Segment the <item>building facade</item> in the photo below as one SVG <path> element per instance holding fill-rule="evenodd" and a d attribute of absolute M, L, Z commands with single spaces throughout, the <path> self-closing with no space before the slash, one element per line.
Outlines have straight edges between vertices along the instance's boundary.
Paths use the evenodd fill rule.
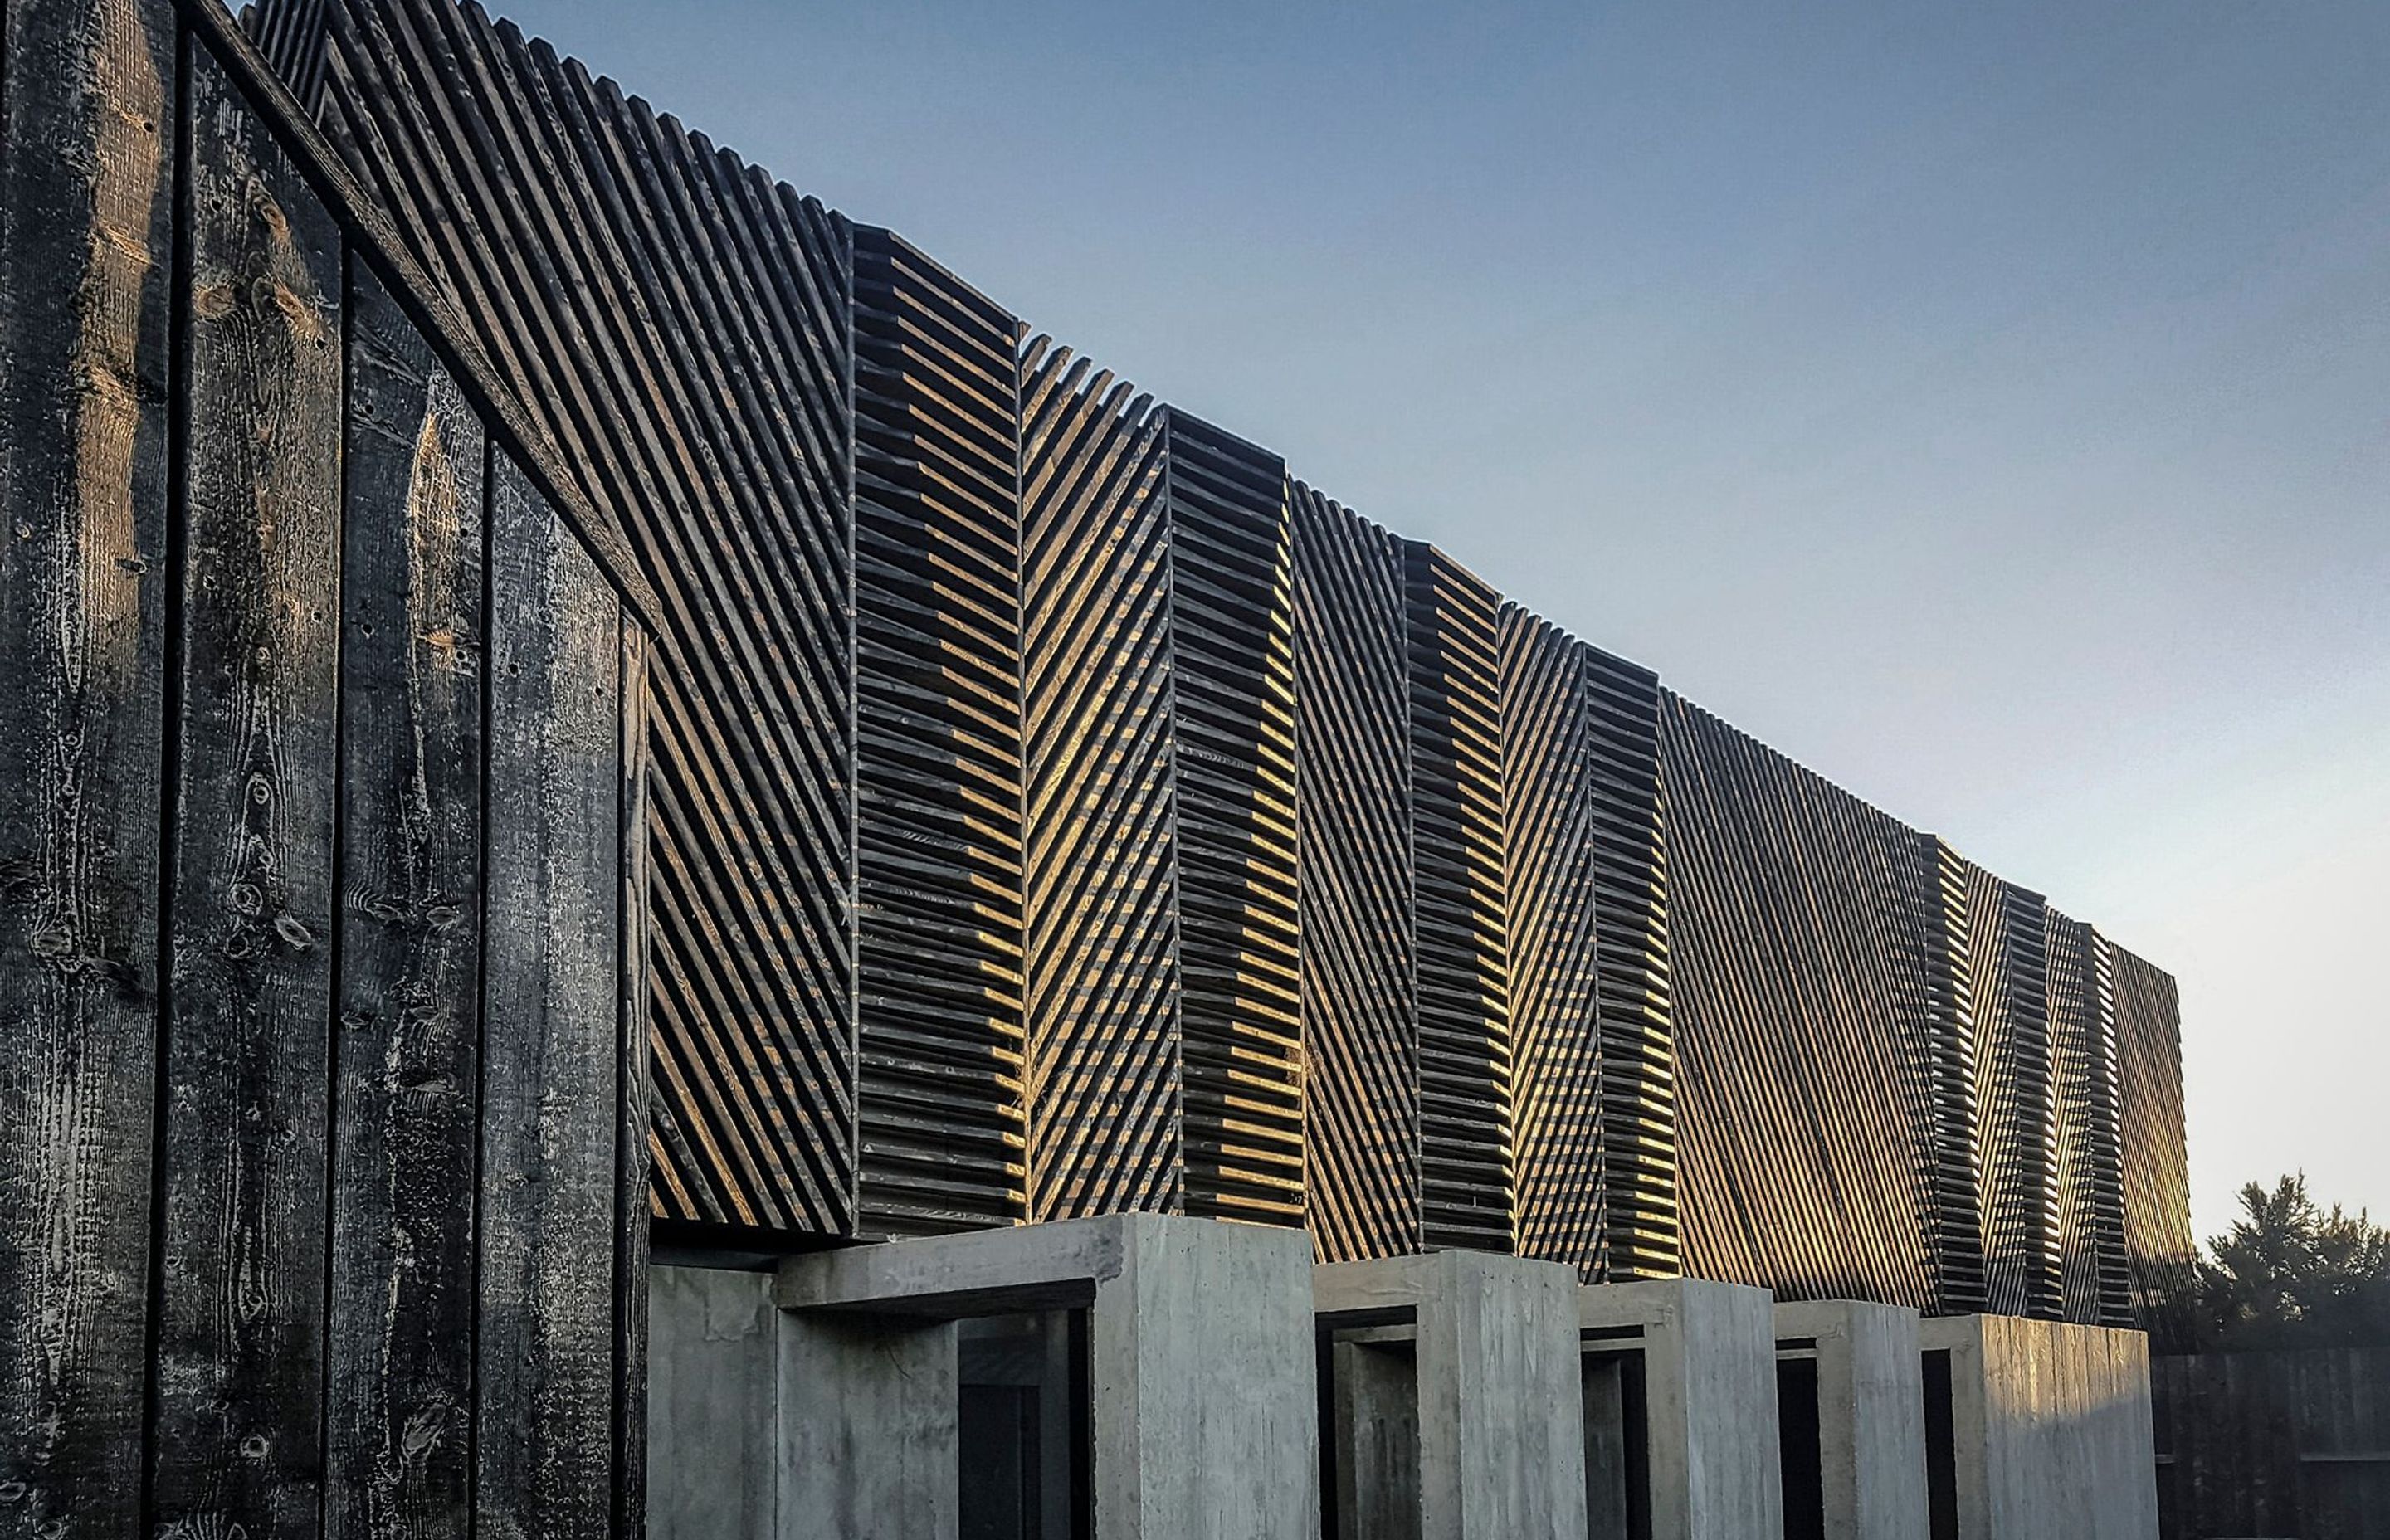
<path fill-rule="evenodd" d="M 2191 1260 L 2175 986 L 2162 971 L 1501 595 L 1446 551 L 1389 533 L 1297 478 L 1280 456 L 1136 388 L 1030 326 L 893 233 L 829 211 L 504 23 L 443 0 L 270 0 L 231 27 L 209 0 L 7 0 L 1 486 L 15 531 L 0 586 L 0 784 L 22 819 L 0 861 L 15 889 L 0 994 L 32 1027 L 0 1080 L 6 1354 L 37 1388 L 10 1411 L 13 1481 L 43 1499 L 133 1457 L 148 1513 L 275 1534 L 327 1483 L 364 1503 L 456 1501 L 466 1445 L 414 1437 L 342 1379 L 369 1364 L 485 1431 L 472 1456 L 534 1503 L 596 1504 L 578 1534 L 632 1522 L 647 1247 L 774 1252 L 1133 1213 L 1301 1228 L 1326 1264 L 1467 1249 L 1562 1263 L 1589 1283 L 1692 1277 L 1817 1298 L 2170 1331 Z M 206 1312 L 232 1295 L 257 1305 L 222 1354 Z M 85 1333 L 62 1278 L 85 1278 L 110 1324 Z"/>

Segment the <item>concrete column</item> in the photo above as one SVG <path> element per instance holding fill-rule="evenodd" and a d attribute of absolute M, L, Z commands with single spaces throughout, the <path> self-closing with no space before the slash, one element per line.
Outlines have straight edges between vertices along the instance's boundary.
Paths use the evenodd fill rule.
<path fill-rule="evenodd" d="M 1338 1531 L 1351 1540 L 1585 1540 L 1584 1438 L 1575 1342 L 1573 1271 L 1553 1264 L 1458 1251 L 1411 1257 L 1326 1265 L 1314 1269 L 1315 1307 L 1332 1338 L 1330 1363 L 1336 1375 Z"/>
<path fill-rule="evenodd" d="M 781 1265 L 775 1294 L 780 1306 L 812 1321 L 849 1316 L 944 1322 L 977 1315 L 1070 1307 L 1086 1310 L 1094 1400 L 1091 1489 L 1096 1540 L 1314 1540 L 1317 1528 L 1317 1416 L 1309 1294 L 1309 1240 L 1301 1231 L 1137 1213 L 890 1243 L 791 1259 Z M 898 1374 L 884 1339 L 877 1347 L 848 1344 L 830 1367 L 848 1374 Z M 952 1535 L 951 1518 L 944 1531 L 893 1523 L 850 1531 L 813 1530 L 829 1540 Z M 922 1459 L 932 1458 L 937 1430 L 909 1424 Z"/>
<path fill-rule="evenodd" d="M 1928 1449 L 1947 1488 L 1940 1525 L 1959 1540 L 2153 1540 L 2158 1533 L 2153 1432 L 2146 1337 L 2139 1332 L 1979 1315 L 1927 1320 L 1921 1330 L 1931 1395 L 1947 1394 L 1947 1409 L 1929 1405 L 1930 1420 L 1947 1424 L 1949 1447 Z"/>
<path fill-rule="evenodd" d="M 957 1534 L 959 1387 L 956 1325 L 886 1317 L 790 1315 L 778 1324 L 777 1521 L 773 1533 L 780 1540 L 876 1540 L 880 1536 L 956 1540 Z"/>
<path fill-rule="evenodd" d="M 775 1348 L 778 1321 L 769 1272 L 656 1265 L 649 1272 L 648 1496 L 649 1540 L 765 1540 L 776 1525 L 777 1465 L 772 1440 L 779 1405 Z"/>
<path fill-rule="evenodd" d="M 1778 1304 L 1773 1315 L 1780 1353 L 1797 1352 L 1815 1355 L 1823 1534 L 1842 1540 L 1916 1540 L 1930 1534 L 1925 1444 L 1921 1416 L 1924 1391 L 1918 1313 L 1906 1308 L 1839 1301 Z"/>
<path fill-rule="evenodd" d="M 1652 1540 L 1754 1540 L 1783 1534 L 1772 1297 L 1765 1290 L 1741 1286 L 1677 1279 L 1582 1288 L 1577 1296 L 1586 1353 L 1640 1352 L 1648 1455 L 1648 1487 Z"/>

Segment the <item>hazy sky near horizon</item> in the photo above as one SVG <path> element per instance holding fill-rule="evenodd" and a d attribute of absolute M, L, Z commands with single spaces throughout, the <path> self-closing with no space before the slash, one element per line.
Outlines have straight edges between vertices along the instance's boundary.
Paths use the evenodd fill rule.
<path fill-rule="evenodd" d="M 1441 544 L 1498 587 L 1589 639 L 1659 668 L 1672 687 L 2172 969 L 2182 985 L 2196 1220 L 2203 1238 L 2227 1223 L 2239 1183 L 2304 1166 L 2318 1195 L 2390 1215 L 2390 6 L 2374 0 L 1763 5 L 1083 3 L 770 5 L 752 0 L 491 0 L 492 7 L 851 216 L 895 227 L 1016 312 L 1158 394 L 1286 454 L 1295 473 L 1384 523 Z"/>

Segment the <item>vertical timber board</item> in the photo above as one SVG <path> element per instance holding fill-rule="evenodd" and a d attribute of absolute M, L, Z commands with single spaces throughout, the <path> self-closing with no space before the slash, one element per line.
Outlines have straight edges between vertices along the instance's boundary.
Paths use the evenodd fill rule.
<path fill-rule="evenodd" d="M 171 975 L 152 1458 L 152 1522 L 160 1531 L 280 1537 L 315 1534 L 320 1517 L 333 970 L 342 360 L 341 236 L 295 166 L 202 45 L 186 49 L 190 228 L 185 387 L 181 699 L 169 943 Z"/>
<path fill-rule="evenodd" d="M 1027 871 L 1027 1085 L 1029 1218 L 1043 1221 L 1128 1211 L 1175 1212 L 1181 1203 L 1177 788 L 1174 776 L 1169 526 L 1161 427 L 1150 399 L 1042 337 L 1027 340 L 1021 353 Z"/>
<path fill-rule="evenodd" d="M 1505 887 L 1510 962 L 1509 1010 L 1516 1060 L 1517 1239 L 1520 1254 L 1569 1264 L 1589 1282 L 1605 1277 L 1604 1238 L 1609 1227 L 1600 1162 L 1599 960 L 1595 919 L 1596 867 L 1585 648 L 1563 632 L 1513 605 L 1504 605 L 1501 619 L 1501 711 Z"/>
<path fill-rule="evenodd" d="M 1390 533 L 1298 482 L 1292 490 L 1297 605 L 1295 628 L 1302 990 L 1304 1057 L 1305 1198 L 1317 1256 L 1330 1263 L 1411 1254 L 1420 1250 L 1415 974 L 1412 929 L 1407 696 L 1399 545 Z"/>
<path fill-rule="evenodd" d="M 470 1522 L 471 1342 L 475 1245 L 472 1204 L 478 1147 L 483 750 L 485 434 L 459 388 L 368 266 L 351 263 L 343 585 L 340 999 L 331 1204 L 325 1527 L 340 1535 L 466 1535 Z"/>
<path fill-rule="evenodd" d="M 1985 1264 L 1985 1308 L 1994 1314 L 2053 1320 L 2062 1310 L 2058 1263 L 2055 1148 L 2056 1108 L 2050 1052 L 2048 940 L 2042 898 L 1971 866 L 1966 870 L 1969 969 L 1981 1066 L 1978 1126 Z"/>
<path fill-rule="evenodd" d="M 1673 1277 L 1680 1272 L 1674 1033 L 1668 933 L 1669 883 L 1664 816 L 1659 716 L 1662 692 L 1656 674 L 1587 646 L 1581 661 L 1588 718 L 1586 736 L 1595 863 L 1593 898 L 1598 969 L 1601 1170 L 1605 1220 L 1603 1282 Z"/>
<path fill-rule="evenodd" d="M 1932 1161 L 1930 1087 L 1924 1082 L 1927 1001 L 1926 915 L 1914 832 L 1672 693 L 1663 714 L 1669 832 L 1670 919 L 1688 1275 L 1769 1288 L 1787 1299 L 1857 1298 L 1925 1308 L 1933 1303 L 1933 1247 L 1925 1196 Z"/>
<path fill-rule="evenodd" d="M 1004 1226 L 1022 1217 L 1022 901 L 1018 411 L 1014 319 L 887 230 L 854 227 L 856 414 L 857 1005 L 860 1231 L 877 1238 Z"/>
<path fill-rule="evenodd" d="M 177 29 L 166 0 L 9 0 L 0 11 L 0 1014 L 10 1040 L 0 1059 L 0 1484 L 12 1492 L 5 1521 L 16 1533 L 81 1538 L 138 1532 L 158 1007 L 161 767 L 165 709 L 169 395 Z"/>
<path fill-rule="evenodd" d="M 1512 1059 L 1506 1007 L 1497 595 L 1431 545 L 1405 542 L 1404 569 L 1412 773 L 1412 838 L 1416 906 L 1422 1233 L 1426 1246 L 1508 1252 L 1513 1251 Z"/>
<path fill-rule="evenodd" d="M 615 1508 L 613 1532 L 618 1540 L 637 1540 L 646 1534 L 647 1488 L 646 1453 L 651 1178 L 649 1151 L 652 1097 L 649 1062 L 649 640 L 636 617 L 626 610 L 622 617 L 619 687 L 622 728 L 619 753 L 621 801 L 617 829 L 622 866 L 621 956 L 618 976 L 618 1054 L 615 1205 Z"/>
<path fill-rule="evenodd" d="M 495 456 L 491 484 L 491 684 L 485 925 L 477 1409 L 477 1533 L 499 1540 L 593 1540 L 611 1531 L 616 1400 L 616 1208 L 622 885 L 621 610 L 595 565 L 518 468 Z"/>
<path fill-rule="evenodd" d="M 1293 557 L 1285 467 L 1279 457 L 1175 409 L 1166 414 L 1176 779 L 1181 962 L 1185 1213 L 1294 1226 L 1303 1224 L 1303 1137 L 1294 736 Z"/>
<path fill-rule="evenodd" d="M 2190 1345 L 2197 1247 L 2189 1224 L 2190 1204 L 2178 990 L 2173 978 L 2132 953 L 2114 947 L 2114 968 L 2126 1230 L 2134 1278 L 2136 1325 L 2151 1332 L 2157 1351 L 2178 1351 Z"/>

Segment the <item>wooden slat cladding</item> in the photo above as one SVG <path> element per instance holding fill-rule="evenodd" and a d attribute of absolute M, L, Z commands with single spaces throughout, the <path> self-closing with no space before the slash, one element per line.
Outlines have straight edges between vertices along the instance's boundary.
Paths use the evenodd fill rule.
<path fill-rule="evenodd" d="M 1418 1056 L 1413 937 L 1407 675 L 1400 543 L 1387 532 L 1298 482 L 1292 488 L 1296 575 L 1297 765 L 1300 789 L 1301 1001 L 1305 1047 L 1305 1189 L 1316 1253 L 1329 1263 L 1407 1254 L 1420 1251 Z"/>
<path fill-rule="evenodd" d="M 1994 1313 L 2057 1320 L 2064 1313 L 2059 1269 L 2055 1084 L 2051 1072 L 2047 920 L 2041 897 L 1971 866 L 1965 874 L 1971 986 L 1981 1068 L 1977 1122 L 1985 1261 L 1985 1308 Z"/>
<path fill-rule="evenodd" d="M 1022 823 L 1018 410 L 1014 319 L 889 232 L 861 225 L 854 230 L 856 418 L 858 1103 L 862 1234 L 889 1235 L 1004 1225 L 1024 1213 L 1022 1110 Z"/>
<path fill-rule="evenodd" d="M 1870 1298 L 1929 1310 L 1937 1306 L 1928 1195 L 1933 1152 L 1930 1086 L 1921 1083 L 1929 1043 L 1927 882 L 1915 833 L 1671 693 L 1662 713 L 1669 844 L 1669 908 L 1687 1273 L 1771 1287 L 1787 1298 Z"/>
<path fill-rule="evenodd" d="M 1300 1224 L 1303 1149 L 1295 907 L 1292 538 L 1281 463 L 1188 416 L 1153 411 L 1145 398 L 1040 337 L 1022 348 L 1025 712 L 1028 777 L 1030 1213 L 1036 1219 L 1146 1209 Z"/>
<path fill-rule="evenodd" d="M 1172 532 L 1171 575 L 1179 916 L 1187 1213 L 1202 1216 L 1301 1225 L 1303 1157 L 1292 631 L 1294 575 L 1285 465 L 1279 458 L 1179 410 L 1166 414 L 1164 470 Z"/>
<path fill-rule="evenodd" d="M 13 1490 L 7 1523 L 23 1534 L 126 1535 L 139 1533 L 158 1020 L 161 764 L 166 718 L 170 366 L 179 45 L 172 10 L 156 0 L 8 0 L 0 22 L 0 1483 Z"/>
<path fill-rule="evenodd" d="M 1426 1245 L 1509 1252 L 1513 1247 L 1512 1068 L 1507 1007 L 1499 700 L 1498 596 L 1433 545 L 1406 541 L 1403 552 L 1412 800 L 1422 1234 Z"/>
<path fill-rule="evenodd" d="M 2191 1336 L 2198 1250 L 2191 1226 L 2178 989 L 2172 977 L 2122 947 L 2112 946 L 2115 1028 L 2118 1057 L 2125 1243 L 2132 1275 L 2134 1320 L 2153 1334 L 2158 1349 L 2187 1346 Z"/>
<path fill-rule="evenodd" d="M 1921 861 L 1930 874 L 1933 889 L 1928 923 L 1928 1033 L 1924 1069 L 1930 1101 L 1931 1138 L 1929 1196 L 1936 1308 L 1946 1314 L 1978 1313 L 1985 1307 L 1985 1270 L 1979 1129 L 1980 1086 L 1974 1014 L 1975 987 L 1969 938 L 1968 865 L 1938 837 L 1918 833 Z"/>
<path fill-rule="evenodd" d="M 0 969 L 14 1036 L 1 1067 L 0 1347 L 13 1378 L 0 1419 L 0 1475 L 11 1524 L 40 1534 L 510 1535 L 598 1540 L 638 1532 L 633 1356 L 644 1299 L 645 1143 L 619 1077 L 643 1072 L 625 983 L 638 844 L 623 821 L 644 779 L 623 671 L 644 649 L 623 598 L 640 587 L 591 551 L 522 468 L 480 361 L 445 335 L 317 140 L 212 0 L 13 0 L 5 12 L 9 128 L 0 232 L 0 784 L 29 815 L 0 836 L 9 941 Z M 25 304 L 32 262 L 46 294 L 64 275 L 79 302 Z"/>
<path fill-rule="evenodd" d="M 169 973 L 161 1250 L 151 1504 L 158 1527 L 194 1533 L 307 1534 L 318 1526 L 325 1355 L 330 1054 L 332 1040 L 343 328 L 342 235 L 266 123 L 251 112 L 204 48 L 189 56 L 184 131 L 189 149 L 189 285 L 183 364 L 180 712 L 166 945 Z"/>
<path fill-rule="evenodd" d="M 1584 751 L 1588 757 L 1600 1058 L 1600 1164 L 1606 1227 L 1604 1274 L 1609 1282 L 1674 1277 L 1681 1271 L 1674 1027 L 1669 957 L 1669 875 L 1664 841 L 1660 715 L 1662 690 L 1654 673 L 1587 646 L 1579 660 L 1587 712 Z"/>
<path fill-rule="evenodd" d="M 1501 719 L 1510 1023 L 1514 1045 L 1518 1247 L 1521 1253 L 1572 1264 L 1590 1282 L 1606 1277 L 1609 1215 L 1601 1164 L 1600 1033 L 1595 897 L 1598 882 L 1593 800 L 1600 768 L 1588 747 L 1593 714 L 1586 679 L 1588 648 L 1548 623 L 1508 604 L 1501 613 Z"/>
<path fill-rule="evenodd" d="M 1174 1211 L 1181 1206 L 1178 883 L 1169 540 L 1162 426 L 1148 396 L 1040 337 L 1021 352 L 1026 780 L 1028 1215 L 1039 1221 L 1130 1210 Z"/>
<path fill-rule="evenodd" d="M 507 26 L 437 0 L 344 0 L 321 5 L 321 126 L 450 303 L 468 318 L 512 403 L 569 468 L 579 494 L 621 530 L 658 597 L 650 733 L 655 751 L 651 974 L 657 1210 L 666 1216 L 796 1232 L 850 1234 L 856 1222 L 854 881 L 854 425 L 849 233 L 844 223 Z M 256 20 L 262 32 L 288 24 L 276 5 Z"/>
<path fill-rule="evenodd" d="M 2066 1319 L 2109 1325 L 2130 1325 L 2131 1278 L 2126 1246 L 2114 987 L 2107 944 L 2090 926 L 2048 910 L 2052 1076 L 2056 1091 L 2056 1174 L 2061 1281 Z"/>

